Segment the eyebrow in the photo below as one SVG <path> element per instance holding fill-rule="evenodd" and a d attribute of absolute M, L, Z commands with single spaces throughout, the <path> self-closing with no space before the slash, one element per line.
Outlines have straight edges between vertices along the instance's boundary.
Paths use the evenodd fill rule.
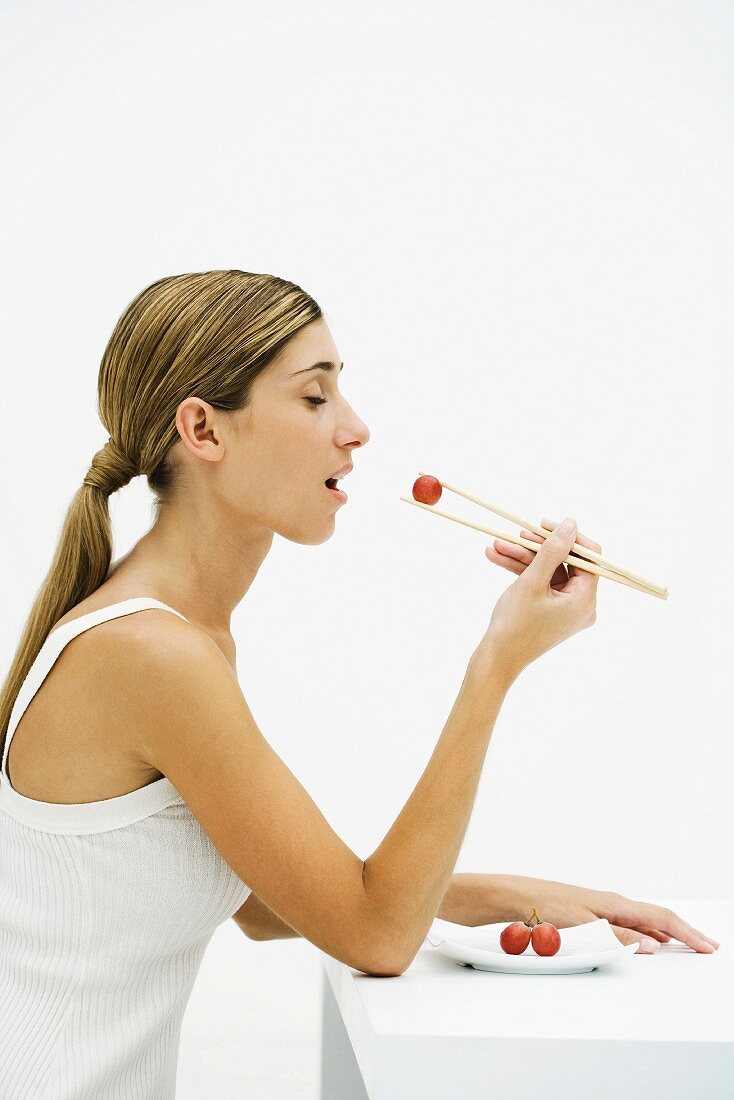
<path fill-rule="evenodd" d="M 310 371 L 317 370 L 333 371 L 335 368 L 335 364 L 330 361 L 321 361 L 309 367 L 295 372 L 290 376 L 292 377 L 296 375 Z M 341 371 L 345 363 L 341 362 L 339 370 Z"/>

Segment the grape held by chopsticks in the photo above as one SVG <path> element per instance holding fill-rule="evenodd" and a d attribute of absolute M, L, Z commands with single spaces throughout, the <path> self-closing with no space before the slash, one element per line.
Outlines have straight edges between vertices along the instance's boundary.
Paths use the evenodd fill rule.
<path fill-rule="evenodd" d="M 541 956 L 553 956 L 558 952 L 561 942 L 560 933 L 556 927 L 548 922 L 544 922 L 539 918 L 536 908 L 533 906 L 531 914 L 525 922 L 514 922 L 504 928 L 500 936 L 500 946 L 505 953 L 516 955 L 522 954 L 531 941 L 534 952 Z"/>
<path fill-rule="evenodd" d="M 437 503 L 441 496 L 442 492 L 442 487 L 438 479 L 431 475 L 421 475 L 415 482 L 413 486 L 412 493 L 414 500 L 424 504 L 431 505 Z"/>

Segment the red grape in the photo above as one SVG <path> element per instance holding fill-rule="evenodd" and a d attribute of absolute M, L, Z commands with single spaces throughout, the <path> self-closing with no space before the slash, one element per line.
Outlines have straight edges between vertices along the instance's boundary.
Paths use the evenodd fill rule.
<path fill-rule="evenodd" d="M 561 940 L 560 934 L 557 928 L 553 925 L 547 922 L 541 922 L 533 928 L 531 934 L 532 946 L 535 953 L 541 956 L 552 956 L 556 954 L 560 948 Z"/>
<path fill-rule="evenodd" d="M 525 922 L 514 922 L 504 928 L 500 936 L 500 945 L 503 951 L 510 954 L 517 955 L 522 954 L 531 941 L 534 952 L 541 956 L 553 956 L 559 951 L 561 941 L 558 929 L 553 925 L 540 919 L 534 906 L 530 915 Z"/>
<path fill-rule="evenodd" d="M 436 503 L 440 499 L 442 492 L 442 487 L 438 479 L 430 475 L 421 475 L 415 482 L 413 486 L 412 493 L 415 500 L 425 504 L 432 505 Z"/>
<path fill-rule="evenodd" d="M 524 952 L 530 942 L 532 933 L 530 928 L 523 922 L 514 922 L 505 927 L 500 936 L 500 945 L 503 951 L 510 954 L 518 955 Z"/>

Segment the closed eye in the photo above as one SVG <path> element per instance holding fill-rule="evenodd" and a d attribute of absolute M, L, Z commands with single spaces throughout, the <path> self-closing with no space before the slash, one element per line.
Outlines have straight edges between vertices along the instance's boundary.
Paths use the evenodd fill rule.
<path fill-rule="evenodd" d="M 308 396 L 304 399 L 309 402 L 313 405 L 321 405 L 327 402 L 327 398 Z"/>

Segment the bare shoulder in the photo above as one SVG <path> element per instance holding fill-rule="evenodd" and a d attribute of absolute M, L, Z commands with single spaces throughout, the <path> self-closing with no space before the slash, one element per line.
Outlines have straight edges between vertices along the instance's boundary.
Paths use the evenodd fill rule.
<path fill-rule="evenodd" d="M 187 670 L 201 664 L 210 669 L 209 678 L 234 673 L 215 641 L 201 628 L 162 608 L 146 609 L 95 624 L 68 639 L 20 719 L 12 743 L 12 779 L 18 790 L 28 797 L 50 802 L 81 802 L 112 798 L 162 774 L 139 747 L 146 714 L 155 719 L 164 705 L 173 719 L 183 722 L 185 705 L 182 691 L 170 686 L 185 679 Z M 54 629 L 86 613 L 81 606 L 72 610 Z"/>
<path fill-rule="evenodd" d="M 236 681 L 232 669 L 218 645 L 203 629 L 163 609 L 150 608 L 105 622 L 79 636 L 79 641 L 87 635 L 89 648 L 95 652 L 94 666 L 98 672 L 104 671 L 111 690 L 118 695 L 123 694 L 131 710 L 138 710 L 140 718 L 147 713 L 157 717 L 162 709 L 175 703 L 174 693 L 198 677 L 224 676 Z"/>
<path fill-rule="evenodd" d="M 146 718 L 157 721 L 163 709 L 168 709 L 174 717 L 181 717 L 176 701 L 183 705 L 183 687 L 189 678 L 198 675 L 235 677 L 230 665 L 213 639 L 201 628 L 162 608 L 146 608 L 131 614 L 104 621 L 78 634 L 64 647 L 59 662 L 65 687 L 86 693 L 94 699 L 99 712 L 114 716 L 111 726 L 120 726 L 130 731 L 143 730 Z"/>
<path fill-rule="evenodd" d="M 81 655 L 99 672 L 102 666 L 109 666 L 109 670 L 123 674 L 137 656 L 150 660 L 153 651 L 159 649 L 163 656 L 169 649 L 176 651 L 188 646 L 195 647 L 203 641 L 216 649 L 215 643 L 198 627 L 164 609 L 156 608 L 145 608 L 132 613 L 105 620 L 83 630 L 65 644 L 62 656 L 69 651 Z M 51 636 L 61 626 L 83 616 L 75 608 L 73 613 L 63 617 L 54 627 Z"/>
<path fill-rule="evenodd" d="M 123 674 L 133 709 L 132 725 L 138 732 L 138 747 L 141 758 L 159 768 L 158 758 L 167 759 L 168 750 L 174 752 L 177 759 L 182 758 L 184 743 L 207 737 L 212 723 L 226 723 L 241 720 L 242 712 L 250 712 L 233 669 L 216 642 L 205 631 L 168 613 L 166 624 L 159 617 L 140 624 L 134 638 L 129 638 L 129 660 Z"/>

